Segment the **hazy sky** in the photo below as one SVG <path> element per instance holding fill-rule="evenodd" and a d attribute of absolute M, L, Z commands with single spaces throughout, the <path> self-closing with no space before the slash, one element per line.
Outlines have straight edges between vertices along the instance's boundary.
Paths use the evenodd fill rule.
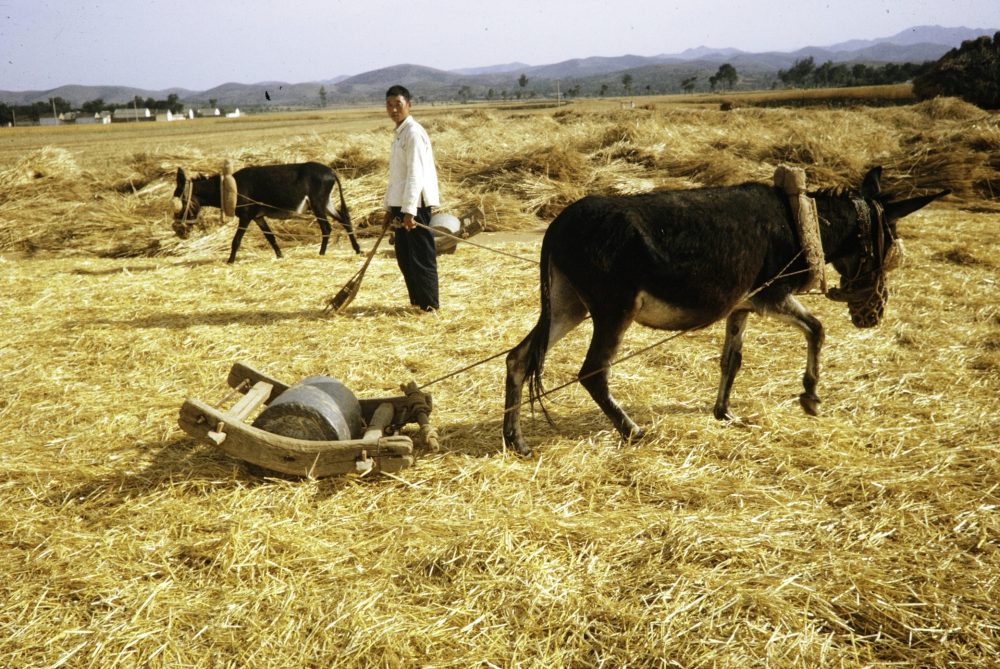
<path fill-rule="evenodd" d="M 46 90 L 67 84 L 132 86 L 156 91 L 175 86 L 201 91 L 226 82 L 255 83 L 266 81 L 301 82 L 329 79 L 408 62 L 446 70 L 518 62 L 538 66 L 587 56 L 654 55 L 700 46 L 732 47 L 748 51 L 790 51 L 806 46 L 822 46 L 852 39 L 885 37 L 917 25 L 980 28 L 1000 28 L 1000 0 L 396 0 L 0 0 L 0 90 Z"/>

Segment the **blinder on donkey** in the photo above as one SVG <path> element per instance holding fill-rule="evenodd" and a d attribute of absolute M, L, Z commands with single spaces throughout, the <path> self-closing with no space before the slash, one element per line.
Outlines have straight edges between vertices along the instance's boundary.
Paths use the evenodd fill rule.
<path fill-rule="evenodd" d="M 588 196 L 568 206 L 549 226 L 543 239 L 540 261 L 541 312 L 536 326 L 507 356 L 503 439 L 524 456 L 531 453 L 520 427 L 520 409 L 523 386 L 527 382 L 532 403 L 543 395 L 542 374 L 546 354 L 553 345 L 590 315 L 594 324 L 592 337 L 578 379 L 625 440 L 640 438 L 644 433 L 609 393 L 608 372 L 624 334 L 634 321 L 655 329 L 681 331 L 702 328 L 724 318 L 726 323 L 719 385 L 713 413 L 717 419 L 729 419 L 730 390 L 742 362 L 742 341 L 749 313 L 772 315 L 800 329 L 807 337 L 807 357 L 800 403 L 806 414 L 818 414 L 819 357 L 825 335 L 821 322 L 793 296 L 818 279 L 816 263 L 810 266 L 797 220 L 799 210 L 813 206 L 800 200 L 800 192 L 780 186 L 756 184 L 608 197 Z M 900 257 L 895 222 L 951 191 L 894 201 L 880 191 L 881 167 L 868 171 L 859 190 L 822 190 L 808 193 L 817 215 L 822 264 L 832 263 L 842 278 L 840 288 L 828 291 L 831 298 L 846 301 L 856 327 L 872 327 L 882 319 L 887 296 L 885 274 Z"/>

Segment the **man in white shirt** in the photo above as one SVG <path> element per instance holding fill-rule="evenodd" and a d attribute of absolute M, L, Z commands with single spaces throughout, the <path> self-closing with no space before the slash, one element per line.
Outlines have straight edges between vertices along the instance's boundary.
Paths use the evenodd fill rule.
<path fill-rule="evenodd" d="M 389 179 L 384 201 L 387 224 L 397 220 L 401 223 L 395 233 L 395 252 L 398 265 L 403 275 L 411 304 L 423 311 L 434 311 L 439 308 L 436 252 L 433 234 L 427 227 L 417 226 L 418 222 L 425 226 L 430 224 L 433 207 L 439 205 L 438 183 L 431 144 L 426 131 L 410 114 L 412 102 L 410 93 L 404 86 L 394 85 L 386 93 L 386 111 L 396 126 L 389 164 Z"/>

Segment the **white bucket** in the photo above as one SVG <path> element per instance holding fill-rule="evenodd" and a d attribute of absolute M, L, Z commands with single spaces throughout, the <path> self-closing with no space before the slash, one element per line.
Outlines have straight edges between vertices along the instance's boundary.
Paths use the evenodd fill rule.
<path fill-rule="evenodd" d="M 437 237 L 439 230 L 452 235 L 457 235 L 461 228 L 461 223 L 457 217 L 448 213 L 434 213 L 430 221 L 430 226 Z"/>

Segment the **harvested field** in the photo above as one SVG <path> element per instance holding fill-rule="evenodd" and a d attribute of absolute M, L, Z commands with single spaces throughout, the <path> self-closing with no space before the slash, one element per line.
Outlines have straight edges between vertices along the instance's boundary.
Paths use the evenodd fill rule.
<path fill-rule="evenodd" d="M 378 211 L 390 129 L 378 110 L 135 128 L 54 128 L 0 132 L 0 369 L 0 666 L 21 667 L 896 667 L 989 667 L 1000 657 L 1000 310 L 999 118 L 950 99 L 897 108 L 716 110 L 661 102 L 635 111 L 594 104 L 535 111 L 416 108 L 435 142 L 447 210 L 512 235 L 478 237 L 507 256 L 469 245 L 440 260 L 442 311 L 429 317 L 407 312 L 400 273 L 385 252 L 374 259 L 357 298 L 343 315 L 323 316 L 323 304 L 361 264 L 343 238 L 322 258 L 313 222 L 276 222 L 286 257 L 277 261 L 257 230 L 248 232 L 236 265 L 224 264 L 233 228 L 206 211 L 205 230 L 185 242 L 173 237 L 168 218 L 175 167 L 215 173 L 227 157 L 239 165 L 311 159 L 337 167 L 356 223 L 371 220 Z M 856 184 L 868 165 L 886 165 L 886 189 L 905 195 L 946 187 L 956 194 L 901 221 L 908 259 L 890 278 L 889 314 L 877 330 L 854 330 L 845 307 L 813 294 L 802 298 L 828 328 L 820 383 L 822 415 L 810 419 L 797 406 L 806 348 L 800 334 L 774 321 L 752 318 L 731 405 L 743 424 L 721 424 L 712 417 L 723 328 L 688 333 L 614 368 L 611 383 L 619 399 L 651 434 L 639 443 L 624 445 L 583 390 L 575 384 L 549 399 L 554 425 L 526 415 L 524 429 L 538 456 L 527 461 L 503 450 L 500 438 L 504 371 L 502 359 L 435 381 L 518 343 L 537 319 L 538 236 L 527 235 L 584 192 L 622 193 L 768 179 L 779 161 L 804 166 L 814 185 Z M 430 383 L 442 448 L 398 475 L 297 480 L 266 476 L 187 436 L 175 426 L 183 399 L 222 400 L 227 369 L 238 359 L 291 382 L 315 373 L 336 376 L 363 398 L 394 393 L 400 382 Z M 583 325 L 552 351 L 545 370 L 550 388 L 574 377 L 590 332 Z M 660 341 L 665 334 L 635 327 L 627 335 L 622 356 Z"/>

